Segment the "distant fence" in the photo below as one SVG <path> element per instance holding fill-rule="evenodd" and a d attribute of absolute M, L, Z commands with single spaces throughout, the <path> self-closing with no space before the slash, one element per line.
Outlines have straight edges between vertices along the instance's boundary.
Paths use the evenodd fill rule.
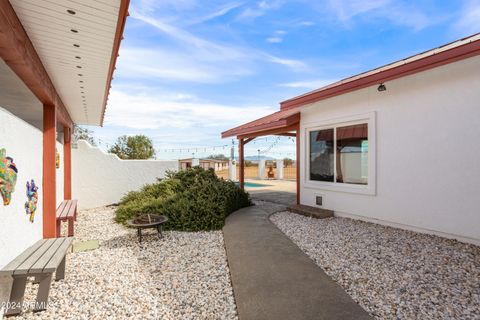
<path fill-rule="evenodd" d="M 245 167 L 245 179 L 257 179 L 259 176 L 258 171 L 259 169 L 257 164 L 253 164 Z M 296 174 L 297 170 L 295 164 L 284 167 L 284 180 L 296 180 Z M 269 165 L 272 165 L 272 171 L 276 179 L 278 177 L 277 173 L 277 169 L 275 164 L 270 162 L 265 167 L 263 176 L 264 180 L 268 178 L 268 173 L 270 170 Z M 228 168 L 224 170 L 216 171 L 217 176 L 221 177 L 225 179 L 229 179 L 229 175 Z M 237 173 L 236 177 L 238 179 L 240 172 L 240 168 L 238 163 L 236 167 Z"/>

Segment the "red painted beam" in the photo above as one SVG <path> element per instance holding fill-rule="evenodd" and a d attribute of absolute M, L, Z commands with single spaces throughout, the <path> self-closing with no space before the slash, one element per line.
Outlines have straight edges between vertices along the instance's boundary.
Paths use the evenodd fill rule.
<path fill-rule="evenodd" d="M 297 124 L 296 135 L 296 200 L 297 204 L 300 204 L 300 191 L 301 193 L 300 184 L 300 162 L 301 164 L 300 155 L 300 124 L 301 123 Z"/>
<path fill-rule="evenodd" d="M 45 105 L 55 106 L 58 120 L 64 125 L 71 128 L 73 124 L 68 112 L 57 92 L 29 38 L 9 1 L 0 1 L 0 56 L 6 63 L 27 86 L 38 99 Z"/>
<path fill-rule="evenodd" d="M 56 107 L 49 105 L 44 105 L 43 110 L 43 187 L 41 191 L 43 196 L 43 238 L 54 238 L 57 236 L 56 231 Z"/>
<path fill-rule="evenodd" d="M 244 189 L 245 176 L 245 170 L 244 151 L 244 139 L 239 139 L 239 180 L 240 188 L 243 189 Z"/>
<path fill-rule="evenodd" d="M 69 127 L 64 127 L 64 147 L 63 145 L 64 153 L 64 200 L 72 200 L 72 183 L 71 179 L 72 175 L 71 171 L 72 167 L 71 146 L 71 131 Z"/>

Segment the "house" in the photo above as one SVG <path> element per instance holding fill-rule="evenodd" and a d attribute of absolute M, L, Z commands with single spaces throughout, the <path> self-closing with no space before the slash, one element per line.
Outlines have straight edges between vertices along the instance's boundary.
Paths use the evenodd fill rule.
<path fill-rule="evenodd" d="M 257 136 L 295 134 L 297 146 L 297 203 L 333 210 L 337 216 L 353 218 L 458 239 L 462 241 L 480 244 L 480 220 L 478 194 L 480 190 L 480 71 L 480 33 L 340 81 L 282 102 L 279 111 L 222 133 L 223 138 L 235 136 L 239 139 L 239 152 L 242 160 L 244 145 Z M 243 161 L 240 161 L 241 170 L 240 179 L 243 186 Z"/>
<path fill-rule="evenodd" d="M 2 199 L 0 205 L 0 268 L 39 239 L 56 237 L 56 208 L 63 200 L 72 198 L 72 169 L 71 144 L 73 124 L 92 125 L 102 125 L 110 87 L 128 10 L 129 0 L 107 1 L 84 0 L 79 2 L 54 0 L 39 3 L 32 1 L 9 0 L 0 2 L 0 189 Z M 98 170 L 93 165 L 90 170 Z"/>
<path fill-rule="evenodd" d="M 216 171 L 227 170 L 229 166 L 229 161 L 227 160 L 207 159 L 189 158 L 187 159 L 180 159 L 179 162 L 179 166 L 181 170 L 186 170 L 184 169 L 190 168 L 194 166 L 199 166 L 205 169 L 214 169 L 214 171 Z"/>

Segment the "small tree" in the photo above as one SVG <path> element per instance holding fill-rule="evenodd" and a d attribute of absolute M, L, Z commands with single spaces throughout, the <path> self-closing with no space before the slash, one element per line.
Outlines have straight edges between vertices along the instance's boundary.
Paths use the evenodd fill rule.
<path fill-rule="evenodd" d="M 285 168 L 286 167 L 288 167 L 293 165 L 293 160 L 289 158 L 284 158 L 283 160 Z"/>
<path fill-rule="evenodd" d="M 73 136 L 73 141 L 76 142 L 79 140 L 85 140 L 91 144 L 92 146 L 96 146 L 97 144 L 95 139 L 93 136 L 93 131 L 87 129 L 79 126 L 78 125 L 74 125 Z"/>
<path fill-rule="evenodd" d="M 225 161 L 229 161 L 229 158 L 223 154 L 212 154 L 207 157 L 207 159 L 211 159 Z"/>
<path fill-rule="evenodd" d="M 128 136 L 124 135 L 119 137 L 113 146 L 109 150 L 110 153 L 116 154 L 119 158 L 124 159 L 148 159 L 152 158 L 155 154 L 155 152 L 152 141 L 151 139 L 144 135 Z"/>

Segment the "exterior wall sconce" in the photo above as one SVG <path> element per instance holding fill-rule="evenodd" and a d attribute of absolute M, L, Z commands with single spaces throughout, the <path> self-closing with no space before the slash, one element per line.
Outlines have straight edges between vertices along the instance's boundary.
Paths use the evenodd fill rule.
<path fill-rule="evenodd" d="M 378 86 L 377 90 L 380 92 L 386 91 L 386 86 L 382 83 Z"/>

